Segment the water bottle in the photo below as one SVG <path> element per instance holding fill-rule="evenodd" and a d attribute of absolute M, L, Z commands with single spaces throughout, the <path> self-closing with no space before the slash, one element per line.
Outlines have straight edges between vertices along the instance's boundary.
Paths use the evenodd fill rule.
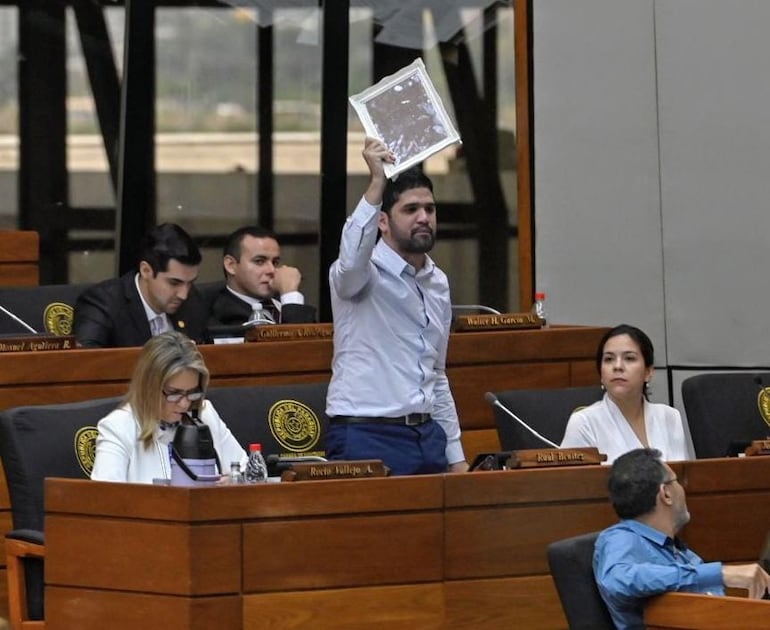
<path fill-rule="evenodd" d="M 241 470 L 241 466 L 240 461 L 231 461 L 231 467 L 229 477 L 229 484 L 241 484 L 245 483 L 244 475 Z"/>
<path fill-rule="evenodd" d="M 546 294 L 542 292 L 535 293 L 535 300 L 532 307 L 532 313 L 541 319 L 543 328 L 549 326 L 549 318 L 546 303 Z"/>
<path fill-rule="evenodd" d="M 264 309 L 262 303 L 256 302 L 252 308 L 252 313 L 247 323 L 253 325 L 274 324 L 275 322 L 270 313 Z"/>
<path fill-rule="evenodd" d="M 267 467 L 261 451 L 261 443 L 254 443 L 249 445 L 249 458 L 246 467 L 245 476 L 246 482 L 251 484 L 267 482 Z"/>

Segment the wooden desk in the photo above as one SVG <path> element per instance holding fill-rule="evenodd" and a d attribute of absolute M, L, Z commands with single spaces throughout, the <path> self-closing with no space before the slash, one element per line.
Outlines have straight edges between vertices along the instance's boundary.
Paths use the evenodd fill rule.
<path fill-rule="evenodd" d="M 447 371 L 460 415 L 466 456 L 471 460 L 477 452 L 500 450 L 492 410 L 483 398 L 484 392 L 520 388 L 548 388 L 588 385 L 596 382 L 594 359 L 596 345 L 606 328 L 561 326 L 542 330 L 459 333 L 453 335 L 450 341 Z M 0 353 L 0 409 L 23 405 L 57 403 L 120 395 L 125 392 L 140 348 L 120 348 L 24 353 Z M 329 379 L 332 354 L 331 340 L 317 340 L 249 343 L 241 345 L 200 346 L 211 373 L 211 386 L 270 384 L 311 382 Z M 10 506 L 5 485 L 5 478 L 0 466 L 0 535 L 11 529 Z M 4 595 L 5 583 L 4 550 L 0 562 L 0 617 L 7 613 L 7 599 Z"/>
<path fill-rule="evenodd" d="M 770 628 L 770 601 L 733 597 L 719 597 L 682 593 L 669 593 L 653 599 L 645 611 L 645 621 L 648 630 L 758 630 Z"/>
<path fill-rule="evenodd" d="M 0 286 L 34 286 L 39 284 L 39 237 L 37 231 L 26 231 L 0 230 Z"/>
<path fill-rule="evenodd" d="M 603 528 L 616 520 L 607 503 L 605 484 L 608 467 L 530 470 L 433 476 L 192 489 L 102 483 L 74 480 L 48 480 L 46 491 L 46 529 L 47 629 L 102 628 L 158 627 L 170 630 L 196 628 L 345 628 L 392 625 L 411 628 L 521 627 L 530 630 L 562 629 L 567 626 L 547 568 L 545 547 L 552 540 Z M 693 520 L 682 535 L 706 560 L 753 561 L 758 556 L 770 517 L 770 457 L 745 460 L 705 460 L 672 466 L 687 486 Z M 719 535 L 719 545 L 693 544 Z M 719 515 L 738 507 L 741 519 Z"/>

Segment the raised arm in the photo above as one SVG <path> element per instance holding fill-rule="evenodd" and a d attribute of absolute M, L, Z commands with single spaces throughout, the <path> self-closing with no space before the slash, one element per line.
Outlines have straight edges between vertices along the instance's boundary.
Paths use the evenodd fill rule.
<path fill-rule="evenodd" d="M 393 162 L 395 158 L 383 142 L 367 136 L 362 154 L 370 173 L 369 183 L 361 200 L 352 215 L 348 217 L 342 232 L 339 257 L 330 268 L 330 285 L 342 299 L 348 299 L 356 295 L 366 286 L 371 273 L 370 260 L 376 241 L 379 217 L 386 180 L 383 166 L 385 162 Z"/>

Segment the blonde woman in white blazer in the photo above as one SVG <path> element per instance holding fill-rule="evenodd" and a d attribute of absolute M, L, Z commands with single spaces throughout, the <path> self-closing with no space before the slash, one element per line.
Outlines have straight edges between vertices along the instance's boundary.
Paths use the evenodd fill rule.
<path fill-rule="evenodd" d="M 99 421 L 94 468 L 90 477 L 95 480 L 141 483 L 153 483 L 153 479 L 168 479 L 171 475 L 169 447 L 178 426 L 187 415 L 196 415 L 210 428 L 215 448 L 221 463 L 228 468 L 231 461 L 239 461 L 245 466 L 247 455 L 220 417 L 211 403 L 204 398 L 209 381 L 209 372 L 195 343 L 180 332 L 170 331 L 153 337 L 144 345 L 123 404 Z"/>

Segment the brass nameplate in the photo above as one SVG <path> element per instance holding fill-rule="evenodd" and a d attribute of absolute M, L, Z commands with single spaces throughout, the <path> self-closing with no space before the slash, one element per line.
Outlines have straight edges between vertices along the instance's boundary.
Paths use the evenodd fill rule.
<path fill-rule="evenodd" d="M 454 331 L 461 332 L 487 330 L 522 329 L 528 329 L 541 328 L 544 323 L 542 319 L 531 313 L 504 313 L 500 314 L 486 314 L 459 316 L 456 317 L 454 323 Z"/>
<path fill-rule="evenodd" d="M 282 481 L 299 481 L 384 477 L 390 472 L 381 460 L 354 460 L 349 461 L 307 462 L 291 464 L 289 469 L 283 471 L 281 475 Z"/>
<path fill-rule="evenodd" d="M 752 441 L 751 445 L 745 449 L 745 456 L 770 455 L 770 439 L 765 439 L 763 440 L 756 440 Z"/>
<path fill-rule="evenodd" d="M 607 459 L 606 454 L 601 454 L 596 447 L 585 447 L 581 448 L 547 449 L 529 449 L 512 451 L 506 465 L 509 468 L 555 467 L 562 466 L 572 466 L 600 464 Z"/>
<path fill-rule="evenodd" d="M 332 337 L 333 333 L 333 325 L 330 323 L 318 323 L 314 324 L 291 324 L 265 325 L 255 326 L 246 331 L 245 337 L 246 341 L 250 342 L 263 341 L 282 341 L 316 339 L 328 339 Z"/>
<path fill-rule="evenodd" d="M 16 337 L 0 337 L 0 353 L 11 352 L 35 351 L 62 350 L 75 349 L 77 346 L 74 335 L 59 336 L 53 335 L 25 335 Z"/>

